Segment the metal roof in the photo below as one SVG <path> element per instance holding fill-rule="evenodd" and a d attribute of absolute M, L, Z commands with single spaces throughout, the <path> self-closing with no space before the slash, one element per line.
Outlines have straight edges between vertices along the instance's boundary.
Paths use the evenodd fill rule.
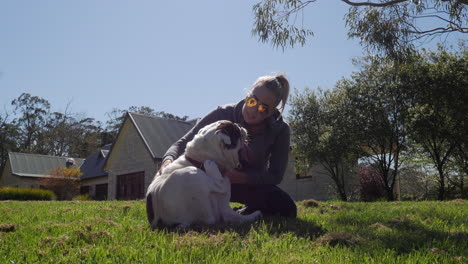
<path fill-rule="evenodd" d="M 108 174 L 104 169 L 104 165 L 107 158 L 107 155 L 112 145 L 113 144 L 109 144 L 102 147 L 102 148 L 95 152 L 91 154 L 86 158 L 84 162 L 80 168 L 83 175 L 79 178 L 84 179 L 88 179 L 98 177 L 107 176 Z"/>
<path fill-rule="evenodd" d="M 50 172 L 52 169 L 65 167 L 68 157 L 62 157 L 42 155 L 37 154 L 23 153 L 9 152 L 9 160 L 11 167 L 12 174 L 19 176 L 30 177 L 37 177 L 50 176 Z M 83 163 L 84 159 L 78 158 L 73 158 L 75 162 L 74 166 L 79 168 Z"/>
<path fill-rule="evenodd" d="M 129 113 L 129 116 L 133 121 L 143 140 L 154 158 L 162 158 L 169 147 L 183 136 L 194 126 L 194 122 L 189 122 L 144 115 L 136 113 Z"/>

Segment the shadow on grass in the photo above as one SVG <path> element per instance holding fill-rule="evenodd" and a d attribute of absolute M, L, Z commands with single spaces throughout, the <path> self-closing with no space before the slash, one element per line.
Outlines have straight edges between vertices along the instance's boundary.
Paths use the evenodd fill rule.
<path fill-rule="evenodd" d="M 398 217 L 381 222 L 377 222 L 367 226 L 367 223 L 352 222 L 350 225 L 362 226 L 357 233 L 363 238 L 366 243 L 378 244 L 383 247 L 394 250 L 399 254 L 406 254 L 423 249 L 431 250 L 440 246 L 451 247 L 456 251 L 468 247 L 468 233 L 464 232 L 447 232 L 434 230 L 425 226 L 421 223 L 408 217 Z M 339 221 L 345 230 L 347 224 Z"/>
<path fill-rule="evenodd" d="M 252 223 L 234 224 L 222 223 L 209 226 L 207 225 L 195 224 L 188 228 L 183 229 L 175 227 L 169 227 L 161 225 L 156 228 L 156 230 L 170 232 L 183 233 L 192 232 L 196 232 L 210 234 L 215 234 L 229 232 L 233 232 L 242 237 L 246 236 L 251 230 L 255 230 L 259 232 L 264 232 L 273 235 L 280 235 L 286 233 L 291 233 L 298 237 L 301 237 L 309 239 L 313 239 L 324 234 L 325 230 L 321 227 L 310 222 L 297 218 L 273 217 L 265 217 Z"/>
<path fill-rule="evenodd" d="M 370 239 L 371 238 L 379 240 L 385 247 L 393 249 L 402 254 L 410 253 L 410 252 L 424 248 L 431 249 L 439 245 L 445 245 L 449 244 L 461 246 L 463 245 L 468 246 L 468 233 L 464 232 L 446 232 L 434 230 L 427 228 L 421 224 L 406 218 L 396 218 L 380 224 L 388 229 L 382 232 L 378 232 L 371 233 Z"/>

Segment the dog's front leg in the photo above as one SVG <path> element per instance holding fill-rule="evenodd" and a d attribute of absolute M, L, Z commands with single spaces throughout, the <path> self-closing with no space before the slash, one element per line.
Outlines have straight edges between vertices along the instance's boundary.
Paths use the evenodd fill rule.
<path fill-rule="evenodd" d="M 204 162 L 205 172 L 207 176 L 211 179 L 213 183 L 213 187 L 211 191 L 218 193 L 225 193 L 228 191 L 226 187 L 230 185 L 225 183 L 228 179 L 224 178 L 215 162 L 210 160 L 205 160 Z"/>

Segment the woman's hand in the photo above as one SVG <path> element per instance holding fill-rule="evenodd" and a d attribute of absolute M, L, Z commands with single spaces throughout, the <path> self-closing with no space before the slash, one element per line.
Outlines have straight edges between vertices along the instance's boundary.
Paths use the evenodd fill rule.
<path fill-rule="evenodd" d="M 232 185 L 233 184 L 246 184 L 247 182 L 247 177 L 246 173 L 242 172 L 238 170 L 234 169 L 235 170 L 228 171 L 224 173 L 224 176 L 228 177 Z"/>
<path fill-rule="evenodd" d="M 164 168 L 171 164 L 172 162 L 172 160 L 168 159 L 169 160 L 165 160 L 161 165 L 160 168 L 156 174 L 156 176 L 162 175 L 161 174 Z"/>

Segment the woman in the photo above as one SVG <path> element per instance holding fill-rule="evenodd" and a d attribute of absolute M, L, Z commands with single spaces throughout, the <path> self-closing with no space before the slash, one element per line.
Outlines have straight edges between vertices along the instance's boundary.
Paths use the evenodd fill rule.
<path fill-rule="evenodd" d="M 247 130 L 249 135 L 248 144 L 249 153 L 245 159 L 241 161 L 243 169 L 237 169 L 224 173 L 231 180 L 231 202 L 237 202 L 247 205 L 240 213 L 247 214 L 259 209 L 265 215 L 278 215 L 292 217 L 296 217 L 297 213 L 296 205 L 288 194 L 275 185 L 281 182 L 287 166 L 290 141 L 290 128 L 282 119 L 281 113 L 284 109 L 289 93 L 289 83 L 284 75 L 278 74 L 273 76 L 262 76 L 256 81 L 248 92 L 246 98 L 238 103 L 221 106 L 212 111 L 203 118 L 184 136 L 170 147 L 164 156 L 160 171 L 183 153 L 187 144 L 202 127 L 219 120 L 228 120 L 239 124 Z M 280 109 L 276 108 L 281 104 Z"/>

